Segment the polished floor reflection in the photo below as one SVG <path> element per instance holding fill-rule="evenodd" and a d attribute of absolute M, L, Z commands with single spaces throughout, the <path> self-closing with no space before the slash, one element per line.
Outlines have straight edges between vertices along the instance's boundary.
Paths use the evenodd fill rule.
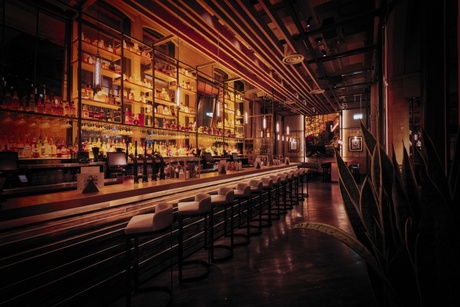
<path fill-rule="evenodd" d="M 294 224 L 309 221 L 324 222 L 338 227 L 348 232 L 352 232 L 342 201 L 337 183 L 326 183 L 314 179 L 309 185 L 309 197 L 297 205 L 279 220 L 274 221 L 270 228 L 263 228 L 263 235 L 252 237 L 250 245 L 235 247 L 233 260 L 212 265 L 210 276 L 206 280 L 182 284 L 178 284 L 176 267 L 173 274 L 173 295 L 172 306 L 340 306 L 376 306 L 368 279 L 364 263 L 360 257 L 345 245 L 324 234 L 309 230 L 289 228 Z M 132 305 L 141 306 L 156 306 L 161 303 L 161 298 L 149 293 L 136 295 Z M 154 279 L 154 283 L 169 283 L 169 271 Z M 110 306 L 124 306 L 124 297 L 115 302 Z"/>

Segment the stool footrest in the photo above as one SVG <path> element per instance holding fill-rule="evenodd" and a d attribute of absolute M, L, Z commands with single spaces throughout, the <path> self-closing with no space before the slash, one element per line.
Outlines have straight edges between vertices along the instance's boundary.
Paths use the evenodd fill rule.
<path fill-rule="evenodd" d="M 200 274 L 188 277 L 182 277 L 179 281 L 180 283 L 185 282 L 191 282 L 195 281 L 202 280 L 208 277 L 210 273 L 210 268 L 211 264 L 209 262 L 202 260 L 200 260 L 196 259 L 198 260 L 193 260 L 183 261 L 182 266 L 183 270 L 185 266 L 198 265 L 204 268 L 206 270 Z"/>
<path fill-rule="evenodd" d="M 249 226 L 252 231 L 250 231 L 250 236 L 262 235 L 260 234 L 262 234 L 262 230 L 259 226 L 255 226 L 251 225 Z"/>
<path fill-rule="evenodd" d="M 172 301 L 172 289 L 168 287 L 164 286 L 148 286 L 150 287 L 140 288 L 133 294 L 140 293 L 146 293 L 157 292 L 161 292 L 165 293 L 169 295 L 169 299 L 166 301 L 164 305 L 167 306 L 171 305 Z"/>
<path fill-rule="evenodd" d="M 278 213 L 278 209 L 274 208 L 270 210 L 272 211 L 271 214 L 271 220 L 279 220 L 280 218 L 279 214 Z M 280 214 L 283 212 L 279 211 Z"/>
<path fill-rule="evenodd" d="M 271 220 L 271 218 L 260 218 L 261 226 L 259 227 L 266 228 L 267 228 L 271 226 L 272 225 Z M 262 214 L 262 216 L 266 216 L 269 214 Z"/>
<path fill-rule="evenodd" d="M 250 244 L 250 239 L 248 235 L 246 234 L 233 233 L 235 238 L 238 237 L 245 239 L 237 242 L 234 242 L 233 246 L 235 247 L 237 246 L 241 246 Z"/>
<path fill-rule="evenodd" d="M 223 256 L 217 257 L 213 255 L 211 262 L 216 263 L 227 261 L 233 258 L 233 249 L 231 246 L 220 244 L 215 244 L 209 248 L 213 248 L 215 253 L 216 248 L 217 249 L 224 249 L 228 251 L 228 253 L 227 254 Z"/>

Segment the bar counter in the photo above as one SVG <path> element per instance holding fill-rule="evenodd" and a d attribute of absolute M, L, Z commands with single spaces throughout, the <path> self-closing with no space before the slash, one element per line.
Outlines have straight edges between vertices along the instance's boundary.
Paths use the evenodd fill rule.
<path fill-rule="evenodd" d="M 69 306 L 86 305 L 107 305 L 108 301 L 115 297 L 103 297 L 100 293 L 115 293 L 124 294 L 125 240 L 124 229 L 131 217 L 138 214 L 151 213 L 155 211 L 155 204 L 161 201 L 168 201 L 174 204 L 183 199 L 192 198 L 198 192 L 215 192 L 221 186 L 235 187 L 238 182 L 285 172 L 297 168 L 299 164 L 291 163 L 290 165 L 268 166 L 260 169 L 250 168 L 239 171 L 229 171 L 225 174 L 211 173 L 201 174 L 199 178 L 186 179 L 172 179 L 135 183 L 132 178 L 127 178 L 123 183 L 105 186 L 97 192 L 83 194 L 81 190 L 73 190 L 39 195 L 10 198 L 0 204 L 0 276 L 9 277 L 0 279 L 0 305 L 28 306 L 32 302 L 37 306 L 65 305 Z M 143 244 L 142 263 L 140 279 L 145 280 L 166 269 L 177 260 L 177 242 L 173 244 L 173 258 L 169 258 L 170 253 L 164 251 L 170 247 L 170 237 L 168 233 L 163 237 L 146 240 Z M 199 223 L 192 221 L 186 231 L 187 238 L 184 244 L 185 255 L 192 255 L 203 246 L 200 234 L 203 230 L 196 227 Z M 173 228 L 173 241 L 177 240 L 176 224 Z M 215 234 L 223 236 L 222 229 L 218 225 Z"/>
<path fill-rule="evenodd" d="M 40 222 L 45 219 L 60 218 L 71 215 L 123 205 L 134 202 L 146 200 L 188 191 L 198 189 L 204 186 L 211 186 L 237 180 L 242 180 L 267 171 L 274 171 L 289 168 L 296 168 L 298 164 L 263 167 L 261 169 L 247 168 L 240 171 L 227 171 L 226 175 L 215 172 L 204 173 L 195 178 L 185 179 L 170 179 L 144 182 L 140 179 L 139 183 L 134 183 L 133 176 L 125 176 L 123 183 L 107 185 L 100 188 L 98 192 L 84 193 L 80 190 L 73 190 L 28 196 L 7 198 L 6 201 L 0 203 L 0 230 L 11 227 L 23 226 L 30 222 L 34 223 L 38 221 L 35 217 L 41 215 Z"/>

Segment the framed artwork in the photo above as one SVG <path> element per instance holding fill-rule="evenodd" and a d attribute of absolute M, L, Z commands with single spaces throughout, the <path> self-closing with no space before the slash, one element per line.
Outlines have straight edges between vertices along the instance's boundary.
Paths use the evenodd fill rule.
<path fill-rule="evenodd" d="M 300 145 L 299 143 L 299 139 L 294 138 L 290 141 L 289 142 L 289 151 L 292 152 L 298 152 L 299 150 Z"/>
<path fill-rule="evenodd" d="M 363 141 L 362 136 L 352 136 L 354 137 L 349 137 L 348 147 L 348 151 L 352 152 L 357 151 L 362 151 L 363 149 Z"/>

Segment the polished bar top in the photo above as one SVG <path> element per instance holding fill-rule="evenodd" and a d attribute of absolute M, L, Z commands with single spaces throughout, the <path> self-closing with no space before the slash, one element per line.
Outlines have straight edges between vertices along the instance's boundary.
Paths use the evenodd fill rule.
<path fill-rule="evenodd" d="M 215 184 L 230 182 L 240 179 L 248 178 L 252 176 L 266 172 L 275 171 L 292 168 L 296 168 L 298 164 L 292 163 L 288 165 L 265 166 L 260 169 L 253 168 L 249 168 L 238 171 L 229 171 L 225 174 L 221 174 L 214 172 L 201 174 L 198 178 L 184 179 L 170 179 L 144 182 L 134 183 L 133 176 L 125 176 L 123 183 L 109 185 L 99 188 L 99 192 L 84 193 L 80 190 L 73 190 L 43 194 L 8 198 L 4 201 L 0 202 L 0 230 L 8 227 L 9 221 L 21 219 L 26 223 L 28 219 L 31 223 L 34 216 L 47 214 L 51 218 L 55 218 L 66 216 L 83 212 L 103 209 L 134 202 L 170 195 L 204 187 L 210 187 Z"/>

